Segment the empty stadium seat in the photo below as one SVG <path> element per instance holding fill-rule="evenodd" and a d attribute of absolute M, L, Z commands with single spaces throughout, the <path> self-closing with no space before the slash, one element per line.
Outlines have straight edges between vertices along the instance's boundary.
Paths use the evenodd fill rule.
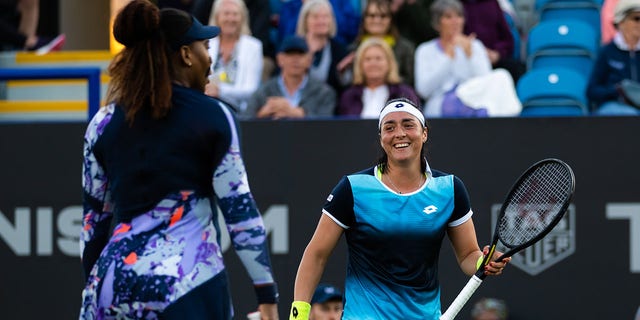
<path fill-rule="evenodd" d="M 562 20 L 554 20 L 542 21 L 535 26 L 530 30 L 527 45 L 527 70 L 543 67 L 547 67 L 562 66 L 572 68 L 582 73 L 586 76 L 589 76 L 599 49 L 599 38 L 593 28 L 587 24 L 581 21 L 573 19 L 566 19 Z"/>
<path fill-rule="evenodd" d="M 520 79 L 516 87 L 517 94 L 522 104 L 523 108 L 521 114 L 522 117 L 546 116 L 581 116 L 588 115 L 588 104 L 585 92 L 588 80 L 583 74 L 569 68 L 563 67 L 543 67 L 527 71 Z"/>
<path fill-rule="evenodd" d="M 583 21 L 592 27 L 596 32 L 597 39 L 600 39 L 600 20 L 601 22 L 600 9 L 603 1 L 598 0 L 536 0 L 536 11 L 539 16 L 538 21 L 559 20 L 574 19 Z"/>

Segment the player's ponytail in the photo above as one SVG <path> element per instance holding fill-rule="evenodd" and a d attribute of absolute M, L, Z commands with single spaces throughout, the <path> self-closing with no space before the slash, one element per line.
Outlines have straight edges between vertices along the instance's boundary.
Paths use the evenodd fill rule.
<path fill-rule="evenodd" d="M 153 4 L 147 1 L 131 1 L 117 16 L 114 21 L 113 34 L 115 39 L 126 47 L 131 48 L 150 40 L 159 34 L 160 22 L 160 10 Z"/>
<path fill-rule="evenodd" d="M 107 96 L 107 101 L 116 103 L 125 110 L 127 121 L 132 124 L 137 113 L 143 108 L 150 108 L 153 118 L 160 118 L 166 115 L 171 107 L 172 83 L 171 56 L 172 52 L 167 43 L 167 23 L 162 23 L 166 15 L 170 16 L 173 22 L 178 21 L 168 33 L 184 33 L 189 27 L 191 23 L 191 18 L 187 13 L 177 10 L 173 10 L 168 14 L 147 0 L 133 0 L 127 4 L 117 16 L 114 22 L 113 32 L 116 40 L 126 47 L 115 56 L 109 68 L 111 79 Z M 176 20 L 175 16 L 181 17 Z"/>

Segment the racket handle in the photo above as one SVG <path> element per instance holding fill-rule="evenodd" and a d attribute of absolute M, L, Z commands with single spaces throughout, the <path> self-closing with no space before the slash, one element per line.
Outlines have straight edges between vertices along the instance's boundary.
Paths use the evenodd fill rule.
<path fill-rule="evenodd" d="M 480 285 L 483 280 L 475 275 L 471 277 L 471 278 L 446 311 L 440 318 L 440 320 L 453 320 L 457 315 Z"/>

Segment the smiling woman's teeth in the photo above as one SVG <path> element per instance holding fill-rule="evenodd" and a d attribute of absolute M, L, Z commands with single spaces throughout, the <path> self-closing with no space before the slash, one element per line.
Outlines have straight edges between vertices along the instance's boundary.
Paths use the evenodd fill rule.
<path fill-rule="evenodd" d="M 410 145 L 407 143 L 402 143 L 398 144 L 395 144 L 394 147 L 399 148 L 403 147 L 407 147 Z"/>

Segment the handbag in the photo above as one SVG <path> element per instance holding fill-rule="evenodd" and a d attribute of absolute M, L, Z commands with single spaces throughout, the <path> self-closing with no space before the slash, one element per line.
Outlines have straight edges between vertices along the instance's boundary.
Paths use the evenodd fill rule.
<path fill-rule="evenodd" d="M 640 83 L 629 79 L 625 79 L 620 82 L 618 86 L 618 90 L 624 99 L 626 103 L 636 108 L 640 108 Z"/>

